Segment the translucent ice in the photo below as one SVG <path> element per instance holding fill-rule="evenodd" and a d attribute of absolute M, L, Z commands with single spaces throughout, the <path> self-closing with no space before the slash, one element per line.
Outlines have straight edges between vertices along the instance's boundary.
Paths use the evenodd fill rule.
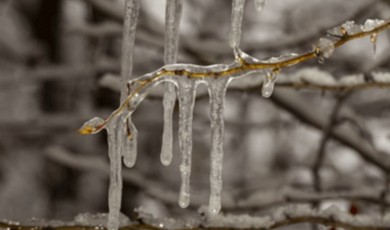
<path fill-rule="evenodd" d="M 216 79 L 212 78 L 207 80 L 209 88 L 210 106 L 211 138 L 211 170 L 210 179 L 211 191 L 209 203 L 209 212 L 212 214 L 216 214 L 220 211 L 221 207 L 222 176 L 223 156 L 223 148 L 224 126 L 224 117 L 223 119 L 224 109 L 225 96 L 227 85 L 228 87 L 229 78 L 220 78 Z"/>
<path fill-rule="evenodd" d="M 370 31 L 374 29 L 379 26 L 383 25 L 385 22 L 386 21 L 375 19 L 367 19 L 364 24 L 362 29 L 364 30 L 362 31 Z"/>
<path fill-rule="evenodd" d="M 125 129 L 123 134 L 122 135 L 123 140 L 122 138 L 123 143 L 122 150 L 123 160 L 126 167 L 133 167 L 136 161 L 137 153 L 137 146 L 138 132 L 133 122 L 132 121 L 131 116 L 129 116 L 123 121 L 124 123 Z"/>
<path fill-rule="evenodd" d="M 313 49 L 317 56 L 320 63 L 323 63 L 325 59 L 325 58 L 329 58 L 333 53 L 335 48 L 334 45 L 333 41 L 330 40 L 326 38 L 320 38 L 316 45 L 313 48 Z"/>
<path fill-rule="evenodd" d="M 232 7 L 231 25 L 231 29 L 229 37 L 229 43 L 232 48 L 238 47 L 240 43 L 241 35 L 241 28 L 243 16 L 245 1 L 246 0 L 233 0 Z"/>
<path fill-rule="evenodd" d="M 180 22 L 182 11 L 183 0 L 167 0 L 166 7 L 165 32 L 164 56 L 164 60 L 165 64 L 171 64 L 176 63 L 177 59 L 178 50 L 179 32 Z M 171 162 L 172 157 L 173 129 L 172 122 L 173 110 L 175 105 L 176 99 L 176 90 L 174 85 L 166 83 L 165 86 L 165 90 L 163 99 L 164 115 L 164 125 L 162 141 L 162 146 L 160 158 L 163 165 L 168 166 Z"/>
<path fill-rule="evenodd" d="M 111 230 L 116 230 L 119 226 L 119 222 L 121 202 L 122 194 L 122 157 L 118 148 L 120 148 L 120 141 L 118 141 L 120 133 L 117 130 L 116 124 L 116 120 L 112 120 L 106 127 L 108 135 L 109 158 L 110 160 L 110 179 L 108 199 L 109 211 L 108 219 L 107 228 Z"/>
<path fill-rule="evenodd" d="M 341 27 L 342 33 L 344 33 L 344 31 L 349 35 L 353 35 L 357 33 L 362 32 L 362 27 L 359 25 L 355 24 L 355 22 L 353 21 L 348 21 L 344 23 L 343 23 Z"/>
<path fill-rule="evenodd" d="M 180 152 L 181 150 L 182 161 L 180 167 L 182 182 L 180 190 L 179 199 L 179 206 L 183 208 L 188 207 L 190 200 L 190 182 L 191 168 L 192 146 L 192 133 L 193 111 L 195 99 L 196 89 L 196 82 L 192 80 L 185 77 L 179 77 L 178 80 L 179 111 L 179 129 L 178 133 Z"/>
<path fill-rule="evenodd" d="M 266 98 L 269 98 L 272 94 L 274 89 L 274 85 L 276 81 L 278 71 L 273 71 L 270 73 L 268 73 L 264 75 L 264 79 L 262 87 L 262 96 Z"/>
<path fill-rule="evenodd" d="M 121 102 L 124 101 L 128 94 L 126 83 L 127 81 L 131 80 L 132 76 L 133 58 L 134 44 L 137 24 L 137 20 L 139 13 L 140 4 L 140 0 L 126 0 L 125 9 L 125 14 L 124 23 L 122 51 L 121 70 L 122 81 L 121 96 Z"/>

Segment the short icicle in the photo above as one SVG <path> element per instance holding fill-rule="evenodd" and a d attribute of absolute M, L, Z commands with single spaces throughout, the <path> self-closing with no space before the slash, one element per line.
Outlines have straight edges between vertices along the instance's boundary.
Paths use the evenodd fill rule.
<path fill-rule="evenodd" d="M 211 133 L 211 167 L 210 182 L 211 190 L 210 188 L 209 211 L 212 214 L 218 214 L 221 208 L 222 177 L 223 159 L 223 148 L 224 126 L 224 109 L 226 89 L 230 80 L 227 78 L 221 78 L 217 79 L 208 79 L 208 88 L 210 100 L 210 111 Z"/>
<path fill-rule="evenodd" d="M 370 42 L 372 43 L 373 47 L 373 53 L 375 59 L 376 56 L 377 51 L 376 53 L 377 48 L 376 50 L 377 44 L 376 46 L 377 42 L 377 35 L 378 37 L 377 33 L 373 33 L 370 37 Z"/>
<path fill-rule="evenodd" d="M 131 115 L 128 116 L 128 117 L 123 120 L 124 126 L 124 130 L 123 134 L 122 134 L 124 138 L 122 139 L 123 143 L 122 149 L 123 148 L 124 155 L 123 153 L 123 160 L 126 167 L 133 167 L 135 164 L 137 156 L 137 146 L 138 132 L 133 122 L 132 123 Z"/>
<path fill-rule="evenodd" d="M 121 132 L 118 132 L 118 122 L 121 121 L 117 119 L 113 119 L 106 126 L 108 138 L 108 146 L 110 165 L 110 176 L 108 200 L 109 211 L 108 218 L 107 228 L 110 230 L 117 230 L 119 227 L 119 220 L 121 204 L 122 194 L 122 158 L 119 145 L 120 145 L 120 136 Z"/>
<path fill-rule="evenodd" d="M 262 88 L 262 96 L 265 98 L 269 98 L 272 94 L 274 90 L 274 85 L 276 81 L 277 75 L 278 74 L 280 70 L 274 70 L 270 73 L 266 73 L 264 76 L 264 78 Z"/>
<path fill-rule="evenodd" d="M 231 27 L 231 29 L 229 37 L 229 43 L 232 48 L 235 48 L 239 46 L 241 37 L 241 27 L 243 18 L 243 14 L 244 10 L 245 0 L 233 0 L 232 5 Z"/>
<path fill-rule="evenodd" d="M 196 89 L 196 82 L 185 77 L 179 77 L 178 82 L 179 109 L 179 129 L 178 133 L 180 150 L 182 157 L 182 161 L 180 167 L 181 177 L 182 181 L 180 191 L 178 204 L 182 208 L 188 207 L 190 200 L 190 182 L 192 154 L 192 134 L 193 112 L 194 105 L 195 101 Z"/>
<path fill-rule="evenodd" d="M 179 29 L 182 11 L 183 0 L 167 0 L 166 7 L 165 32 L 164 56 L 164 60 L 165 64 L 171 64 L 176 63 L 177 59 L 178 48 L 179 34 Z M 165 90 L 163 99 L 164 115 L 164 125 L 162 141 L 162 146 L 160 158 L 163 165 L 167 166 L 171 163 L 173 150 L 173 127 L 172 122 L 173 112 L 176 100 L 176 90 L 174 85 L 165 82 Z"/>

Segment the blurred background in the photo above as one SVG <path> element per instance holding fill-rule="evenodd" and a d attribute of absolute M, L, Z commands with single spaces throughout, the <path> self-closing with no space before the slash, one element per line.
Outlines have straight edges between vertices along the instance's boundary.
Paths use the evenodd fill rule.
<path fill-rule="evenodd" d="M 108 164 L 106 136 L 104 132 L 91 136 L 80 136 L 77 131 L 84 121 L 96 116 L 106 117 L 119 105 L 118 80 L 105 85 L 100 80 L 108 75 L 116 80 L 120 70 L 121 30 L 124 0 L 0 0 L 0 218 L 23 221 L 33 218 L 71 220 L 80 213 L 92 213 L 107 212 Z M 224 172 L 223 211 L 254 214 L 264 212 L 292 201 L 283 196 L 283 191 L 294 189 L 313 191 L 315 164 L 324 133 L 298 117 L 296 113 L 272 99 L 263 99 L 258 92 L 228 92 L 225 117 L 226 122 Z M 185 216 L 195 212 L 202 205 L 208 205 L 209 183 L 209 105 L 207 97 L 197 100 L 194 113 L 194 143 L 191 185 L 192 199 L 189 209 L 179 209 L 177 202 L 180 179 L 179 169 L 180 159 L 176 137 L 173 163 L 168 167 L 162 166 L 159 159 L 163 123 L 162 98 L 153 97 L 144 101 L 134 115 L 133 120 L 139 131 L 138 159 L 135 168 L 124 170 L 124 186 L 122 212 L 131 217 L 134 208 L 140 206 L 157 216 Z M 270 0 L 261 12 L 256 12 L 253 1 L 247 0 L 245 9 L 241 43 L 244 51 L 260 59 L 264 59 L 292 52 L 301 53 L 311 49 L 313 44 L 331 28 L 351 19 L 363 24 L 366 18 L 388 19 L 390 15 L 390 1 L 355 0 L 351 1 L 327 0 Z M 180 33 L 178 62 L 206 65 L 232 62 L 234 57 L 228 42 L 231 13 L 231 0 L 186 0 L 184 4 Z M 363 160 L 355 150 L 345 147 L 338 142 L 329 141 L 320 172 L 322 190 L 350 192 L 371 189 L 387 197 L 386 178 L 379 168 Z M 347 75 L 362 74 L 369 79 L 371 70 L 390 72 L 389 32 L 384 32 L 378 38 L 376 55 L 368 38 L 353 41 L 340 49 L 322 65 L 313 60 L 282 71 L 287 76 L 303 70 L 317 68 L 339 79 Z M 355 122 L 354 128 L 373 149 L 384 155 L 390 154 L 390 91 L 381 87 L 356 91 L 348 96 L 343 105 Z M 139 76 L 163 66 L 165 0 L 142 0 L 134 51 L 134 76 Z M 334 109 L 339 93 L 316 90 L 291 90 L 297 102 L 308 109 L 317 111 L 327 118 Z M 380 209 L 377 203 L 351 199 L 338 199 L 321 202 L 325 206 L 332 202 L 347 210 L 353 205 L 361 212 L 374 212 Z M 256 203 L 249 200 L 256 194 L 261 197 Z"/>

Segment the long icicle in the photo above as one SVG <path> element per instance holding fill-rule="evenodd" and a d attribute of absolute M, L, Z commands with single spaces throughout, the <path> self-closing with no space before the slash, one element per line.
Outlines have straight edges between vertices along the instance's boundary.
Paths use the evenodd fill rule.
<path fill-rule="evenodd" d="M 106 127 L 108 139 L 108 145 L 110 165 L 110 180 L 108 196 L 109 215 L 108 216 L 107 229 L 112 230 L 117 230 L 119 227 L 119 220 L 121 204 L 122 194 L 122 157 L 119 151 L 121 139 L 121 133 L 117 126 L 118 122 L 118 119 L 114 119 L 108 123 Z"/>
<path fill-rule="evenodd" d="M 245 0 L 233 0 L 232 5 L 231 27 L 231 29 L 229 37 L 229 43 L 232 48 L 234 48 L 239 47 L 241 36 L 241 27 L 243 18 L 243 14 L 244 10 Z"/>
<path fill-rule="evenodd" d="M 129 90 L 126 83 L 132 79 L 133 57 L 134 46 L 136 30 L 137 20 L 139 13 L 140 4 L 140 0 L 126 0 L 125 7 L 125 13 L 122 50 L 121 75 L 122 76 L 121 103 L 126 99 L 129 93 Z M 130 117 L 124 121 L 120 121 L 119 129 L 127 131 L 124 134 L 121 130 L 122 144 L 120 150 L 121 155 L 123 156 L 124 162 L 127 167 L 131 167 L 135 164 L 137 152 L 136 145 L 137 147 L 137 135 L 138 133 Z M 128 133 L 130 130 L 133 133 Z"/>
<path fill-rule="evenodd" d="M 188 207 L 190 200 L 190 182 L 192 154 L 192 134 L 193 112 L 194 105 L 195 101 L 196 89 L 196 82 L 192 80 L 185 77 L 178 78 L 179 109 L 179 129 L 178 133 L 179 141 L 179 145 L 182 157 L 182 161 L 180 167 L 182 182 L 180 190 L 179 199 L 178 203 L 180 207 L 184 208 Z"/>
<path fill-rule="evenodd" d="M 137 132 L 134 125 L 132 124 L 131 119 L 127 119 L 123 116 L 120 116 L 110 121 L 107 128 L 109 148 L 110 170 L 109 199 L 108 200 L 109 212 L 107 226 L 108 230 L 117 230 L 119 227 L 119 221 L 122 193 L 122 176 L 121 172 L 122 168 L 122 155 L 126 166 L 133 166 L 136 158 L 136 150 L 133 146 L 137 146 Z M 120 99 L 121 104 L 125 101 L 128 95 L 127 82 L 131 79 L 133 62 L 133 54 L 136 28 L 140 5 L 140 0 L 126 0 L 125 5 L 125 11 L 122 47 L 121 76 L 122 85 Z M 128 127 L 132 127 L 132 139 L 128 138 L 126 131 Z"/>
<path fill-rule="evenodd" d="M 220 212 L 221 206 L 222 179 L 223 157 L 223 148 L 224 126 L 224 112 L 225 96 L 227 87 L 229 82 L 229 78 L 221 78 L 217 79 L 208 79 L 208 87 L 210 102 L 210 112 L 211 134 L 211 166 L 210 183 L 211 189 L 210 189 L 209 212 L 212 214 L 216 214 Z"/>
<path fill-rule="evenodd" d="M 167 0 L 166 7 L 165 29 L 164 60 L 165 64 L 171 64 L 176 63 L 177 59 L 178 49 L 179 33 L 179 29 L 182 11 L 183 0 Z M 167 166 L 171 163 L 173 151 L 173 126 L 172 124 L 173 112 L 176 100 L 176 91 L 175 86 L 170 83 L 165 83 L 165 90 L 163 99 L 164 115 L 164 125 L 162 141 L 162 146 L 160 158 L 163 165 Z"/>

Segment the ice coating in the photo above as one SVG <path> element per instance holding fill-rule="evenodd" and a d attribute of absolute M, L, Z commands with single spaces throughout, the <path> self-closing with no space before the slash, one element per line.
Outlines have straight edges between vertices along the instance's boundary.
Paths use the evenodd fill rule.
<path fill-rule="evenodd" d="M 178 48 L 179 34 L 179 30 L 180 22 L 182 11 L 183 0 L 167 0 L 166 7 L 165 32 L 164 56 L 164 60 L 165 64 L 171 64 L 176 63 L 177 59 Z M 172 157 L 173 147 L 172 149 L 173 141 L 173 127 L 172 123 L 173 111 L 175 105 L 176 99 L 176 90 L 174 85 L 166 83 L 165 86 L 165 90 L 163 99 L 164 115 L 164 124 L 162 140 L 162 147 L 161 152 L 160 159 L 163 165 L 167 166 L 171 163 Z"/>
<path fill-rule="evenodd" d="M 362 28 L 363 31 L 370 31 L 384 24 L 385 22 L 384 20 L 374 19 L 367 19 L 364 24 Z"/>
<path fill-rule="evenodd" d="M 245 1 L 246 0 L 233 0 L 232 7 L 231 25 L 231 29 L 229 37 L 229 43 L 232 48 L 238 47 L 240 43 L 241 35 L 241 28 L 243 16 Z"/>
<path fill-rule="evenodd" d="M 195 99 L 196 89 L 196 82 L 192 80 L 185 77 L 180 77 L 182 78 L 178 78 L 178 85 L 179 107 L 179 129 L 178 134 L 179 140 L 179 144 L 182 160 L 180 167 L 181 177 L 182 180 L 180 189 L 179 200 L 178 202 L 180 207 L 184 208 L 188 206 L 190 201 L 190 184 L 192 148 L 192 133 L 193 111 Z"/>
<path fill-rule="evenodd" d="M 229 78 L 222 78 L 216 79 L 212 78 L 207 80 L 209 92 L 210 102 L 210 112 L 211 134 L 211 164 L 210 185 L 209 212 L 212 214 L 216 214 L 220 212 L 221 206 L 222 176 L 223 160 L 223 148 L 224 126 L 224 111 L 225 95 L 228 84 L 230 80 Z"/>
<path fill-rule="evenodd" d="M 343 36 L 343 33 L 347 33 L 349 35 L 353 35 L 362 32 L 362 27 L 359 25 L 355 24 L 355 22 L 353 21 L 348 21 L 344 23 L 343 23 L 341 27 L 342 33 Z"/>
<path fill-rule="evenodd" d="M 254 0 L 256 10 L 259 11 L 260 11 L 264 8 L 266 4 L 266 0 Z"/>
<path fill-rule="evenodd" d="M 89 120 L 90 121 L 85 122 L 79 130 L 79 133 L 82 134 L 95 134 L 101 130 L 101 128 L 105 123 L 104 119 L 103 119 L 99 117 L 95 117 Z"/>
<path fill-rule="evenodd" d="M 109 158 L 110 162 L 110 178 L 108 200 L 109 212 L 107 226 L 108 230 L 114 230 L 118 229 L 119 225 L 120 210 L 121 206 L 122 190 L 122 157 L 118 148 L 120 148 L 120 141 L 118 141 L 121 137 L 119 136 L 121 133 L 117 131 L 117 119 L 113 119 L 106 126 L 108 137 Z"/>
<path fill-rule="evenodd" d="M 320 38 L 318 42 L 314 45 L 313 50 L 316 54 L 318 58 L 318 62 L 322 64 L 325 60 L 325 58 L 329 58 L 333 53 L 335 48 L 333 41 L 329 40 L 331 39 L 324 38 Z"/>

